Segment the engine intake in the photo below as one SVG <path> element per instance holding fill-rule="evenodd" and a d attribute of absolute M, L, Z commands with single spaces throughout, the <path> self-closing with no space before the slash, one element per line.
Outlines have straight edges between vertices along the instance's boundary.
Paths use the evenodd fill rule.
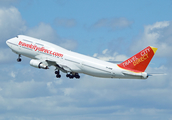
<path fill-rule="evenodd" d="M 48 66 L 46 65 L 42 62 L 38 60 L 33 59 L 30 61 L 30 65 L 37 68 L 48 69 Z"/>

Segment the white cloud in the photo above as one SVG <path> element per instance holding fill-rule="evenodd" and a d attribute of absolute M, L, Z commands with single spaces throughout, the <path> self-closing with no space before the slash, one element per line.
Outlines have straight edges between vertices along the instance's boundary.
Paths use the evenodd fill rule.
<path fill-rule="evenodd" d="M 109 49 L 106 49 L 102 51 L 102 54 L 106 54 L 108 50 Z"/>
<path fill-rule="evenodd" d="M 8 8 L 0 8 L 0 31 L 1 35 L 0 38 L 0 42 L 4 42 L 7 38 L 16 36 L 17 35 L 24 32 L 26 29 L 25 22 L 22 18 L 20 13 L 15 7 L 12 7 Z"/>
<path fill-rule="evenodd" d="M 119 52 L 115 52 L 112 54 L 110 50 L 106 49 L 102 51 L 102 54 L 100 54 L 96 53 L 92 56 L 102 60 L 107 61 L 123 61 L 129 58 L 125 55 L 121 55 L 117 53 Z"/>
<path fill-rule="evenodd" d="M 54 42 L 59 44 L 57 45 L 61 45 L 64 47 L 68 49 L 75 49 L 75 48 L 77 45 L 76 41 L 71 39 L 65 38 L 60 38 L 54 29 L 48 24 L 44 23 L 40 23 L 39 25 L 32 28 L 28 28 L 25 24 L 25 21 L 23 20 L 21 15 L 17 8 L 13 7 L 8 7 L 10 8 L 0 8 L 0 31 L 1 35 L 0 38 L 0 42 L 4 44 L 1 44 L 1 46 L 4 46 L 6 40 L 19 34 L 24 34 L 33 37 L 38 38 L 49 41 Z"/>
<path fill-rule="evenodd" d="M 97 57 L 98 55 L 98 53 L 94 53 L 93 56 L 93 57 Z"/>
<path fill-rule="evenodd" d="M 61 45 L 60 46 L 65 48 L 71 50 L 75 49 L 77 45 L 77 42 L 75 40 L 63 38 L 59 37 L 55 30 L 48 24 L 42 23 L 39 24 L 39 25 L 33 28 L 29 29 L 26 31 L 26 35 L 37 38 L 42 38 L 40 39 L 48 41 L 50 42 L 57 43 L 57 45 Z"/>
<path fill-rule="evenodd" d="M 125 28 L 131 26 L 133 22 L 128 20 L 125 18 L 114 18 L 110 19 L 101 19 L 96 22 L 93 26 L 95 28 L 99 28 L 104 27 L 109 28 L 113 30 Z"/>
<path fill-rule="evenodd" d="M 15 78 L 15 76 L 16 76 L 14 72 L 12 71 L 10 75 L 11 75 L 11 77 Z"/>
<path fill-rule="evenodd" d="M 11 7 L 7 8 L 3 7 L 4 8 L 0 8 L 0 34 L 1 32 L 0 41 L 0 48 L 1 46 L 0 53 L 0 62 L 2 63 L 6 63 L 10 61 L 12 61 L 12 60 L 17 58 L 17 55 L 13 53 L 12 52 L 9 48 L 7 50 L 7 46 L 5 41 L 8 39 L 17 35 L 25 32 L 26 30 L 25 22 L 22 18 L 20 12 L 15 7 Z"/>
<path fill-rule="evenodd" d="M 12 120 L 13 116 L 17 119 L 23 118 L 32 119 L 53 119 L 57 118 L 66 119 L 85 119 L 88 114 L 90 114 L 89 119 L 99 119 L 106 120 L 107 118 L 118 119 L 118 118 L 123 119 L 125 115 L 127 118 L 132 119 L 131 115 L 137 116 L 136 118 L 141 116 L 144 120 L 147 115 L 152 118 L 153 116 L 162 115 L 166 114 L 166 117 L 170 117 L 169 116 L 168 112 L 170 112 L 169 106 L 171 106 L 171 101 L 172 97 L 168 95 L 172 92 L 171 88 L 172 84 L 169 76 L 162 79 L 162 77 L 156 77 L 152 76 L 146 80 L 131 80 L 111 79 L 107 79 L 97 78 L 85 75 L 81 75 L 81 80 L 70 80 L 64 77 L 60 79 L 55 79 L 55 75 L 53 76 L 48 74 L 49 71 L 45 70 L 31 68 L 29 65 L 24 68 L 18 68 L 14 67 L 10 69 L 15 71 L 15 80 L 9 80 L 9 78 L 5 78 L 0 81 L 0 111 L 2 111 L 6 114 L 1 113 L 1 117 L 5 119 L 10 115 Z M 162 66 L 158 68 L 149 68 L 154 71 L 161 69 L 165 70 L 165 67 Z M 0 71 L 0 75 L 6 73 L 6 71 L 4 72 Z M 102 113 L 104 114 L 98 116 L 96 115 Z M 163 105 L 163 108 L 160 106 Z M 167 70 L 169 73 L 171 72 Z M 9 113 L 13 113 L 12 115 Z M 44 117 L 40 116 L 44 115 Z"/>
<path fill-rule="evenodd" d="M 77 46 L 77 42 L 75 40 L 67 39 L 62 39 L 63 42 L 60 43 L 60 46 L 69 50 L 74 50 Z"/>
<path fill-rule="evenodd" d="M 0 63 L 6 63 L 14 61 L 14 58 L 16 60 L 17 59 L 17 55 L 14 53 L 12 53 L 11 49 L 7 48 L 0 48 Z"/>
<path fill-rule="evenodd" d="M 172 36 L 171 38 L 172 34 L 171 32 L 170 32 L 172 28 L 172 26 L 171 22 L 167 21 L 162 21 L 164 22 L 156 22 L 155 24 L 151 25 L 147 25 L 144 27 L 144 31 L 137 39 L 137 41 L 136 39 L 131 47 L 131 51 L 135 52 L 144 48 L 150 45 L 150 46 L 157 47 L 158 49 L 157 53 L 155 54 L 158 56 L 162 56 L 160 57 L 167 56 L 165 57 L 171 56 L 172 46 L 171 48 L 172 44 L 172 40 L 171 42 Z"/>
<path fill-rule="evenodd" d="M 77 93 L 75 91 L 77 90 L 74 88 L 65 88 L 64 90 L 63 88 L 64 95 L 67 96 L 71 95 L 73 93 Z"/>
<path fill-rule="evenodd" d="M 49 41 L 55 41 L 57 39 L 58 41 L 59 38 L 57 34 L 53 28 L 48 24 L 44 23 L 40 23 L 39 25 L 34 27 L 35 28 L 31 28 L 26 31 L 26 35 L 37 38 Z"/>
<path fill-rule="evenodd" d="M 68 19 L 60 18 L 56 18 L 54 22 L 56 26 L 70 27 L 72 27 L 76 26 L 77 23 L 75 19 Z"/>
<path fill-rule="evenodd" d="M 37 26 L 33 28 L 29 28 L 25 25 L 25 21 L 23 20 L 21 15 L 17 8 L 13 7 L 6 8 L 4 7 L 2 8 L 0 8 L 0 31 L 1 35 L 0 38 L 0 46 L 2 47 L 0 51 L 0 62 L 2 63 L 6 63 L 13 60 L 17 58 L 17 55 L 12 52 L 11 51 L 9 48 L 7 50 L 7 46 L 5 42 L 6 40 L 19 34 L 26 34 L 26 35 L 38 38 L 49 41 L 53 41 L 59 45 L 68 49 L 72 49 L 72 50 L 76 48 L 77 44 L 75 40 L 67 39 L 60 38 L 56 32 L 49 24 L 41 23 Z"/>

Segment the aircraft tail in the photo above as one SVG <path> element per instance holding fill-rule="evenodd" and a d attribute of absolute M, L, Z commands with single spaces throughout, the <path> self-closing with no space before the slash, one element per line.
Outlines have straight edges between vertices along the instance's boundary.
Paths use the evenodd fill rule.
<path fill-rule="evenodd" d="M 145 71 L 147 67 L 154 55 L 157 50 L 157 48 L 149 46 L 148 47 L 144 49 L 135 55 L 123 62 L 119 64 L 117 64 L 120 68 L 131 71 L 136 72 L 143 72 Z"/>

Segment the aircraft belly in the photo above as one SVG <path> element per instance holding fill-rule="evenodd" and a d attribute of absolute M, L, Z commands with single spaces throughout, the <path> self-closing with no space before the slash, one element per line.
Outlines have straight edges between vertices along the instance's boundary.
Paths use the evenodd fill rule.
<path fill-rule="evenodd" d="M 35 58 L 36 54 L 37 55 L 39 54 L 31 50 L 23 48 L 20 48 L 23 50 L 20 50 L 19 54 L 20 52 L 20 54 L 30 58 Z"/>
<path fill-rule="evenodd" d="M 113 78 L 126 79 L 145 79 L 143 75 L 145 74 L 143 73 L 136 73 L 126 70 L 121 69 L 116 67 L 117 68 L 113 70 L 113 74 L 114 72 L 113 77 Z"/>
<path fill-rule="evenodd" d="M 89 75 L 97 77 L 110 78 L 112 77 L 111 71 L 106 70 L 100 67 L 97 67 L 89 65 L 84 64 L 83 63 L 82 68 L 83 73 Z"/>

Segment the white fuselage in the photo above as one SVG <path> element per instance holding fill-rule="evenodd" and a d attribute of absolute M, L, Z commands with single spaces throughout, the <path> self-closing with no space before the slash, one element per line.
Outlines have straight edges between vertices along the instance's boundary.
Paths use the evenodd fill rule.
<path fill-rule="evenodd" d="M 121 68 L 117 66 L 117 64 L 112 63 L 104 61 L 91 57 L 74 52 L 70 51 L 51 43 L 41 40 L 26 36 L 22 35 L 17 36 L 17 37 L 7 40 L 7 44 L 12 50 L 14 52 L 21 55 L 28 57 L 32 59 L 37 59 L 41 61 L 49 60 L 54 61 L 59 65 L 63 65 L 64 69 L 66 65 L 66 70 L 69 72 L 82 73 L 93 76 L 97 77 L 110 78 L 121 78 L 140 79 L 144 79 L 147 77 L 144 77 L 146 73 L 145 72 L 137 73 L 132 72 Z"/>

